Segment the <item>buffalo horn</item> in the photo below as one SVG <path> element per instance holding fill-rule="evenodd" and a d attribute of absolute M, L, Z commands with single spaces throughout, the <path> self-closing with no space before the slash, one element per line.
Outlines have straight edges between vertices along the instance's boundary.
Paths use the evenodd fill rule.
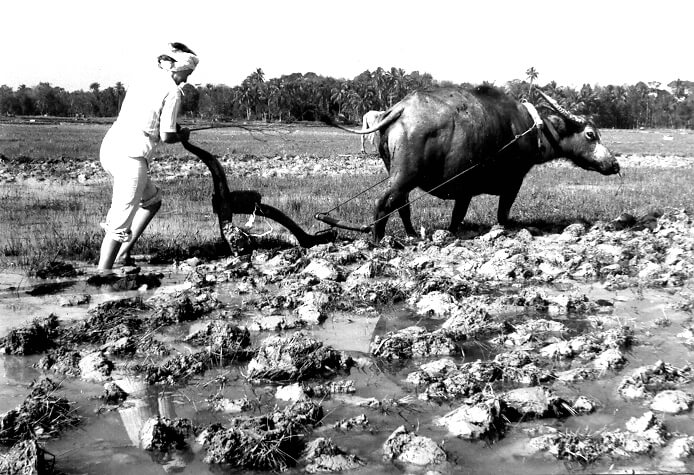
<path fill-rule="evenodd" d="M 570 112 L 561 106 L 553 99 L 541 91 L 538 91 L 540 94 L 550 105 L 553 108 L 560 114 L 566 118 L 579 124 L 583 124 L 586 122 L 584 118 L 576 115 Z"/>

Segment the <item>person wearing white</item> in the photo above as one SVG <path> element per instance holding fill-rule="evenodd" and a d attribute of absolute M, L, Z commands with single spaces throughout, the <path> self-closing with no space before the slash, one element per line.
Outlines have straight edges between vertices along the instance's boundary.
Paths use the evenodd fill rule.
<path fill-rule="evenodd" d="M 171 50 L 158 57 L 158 68 L 153 67 L 151 72 L 128 89 L 118 117 L 103 139 L 100 151 L 100 163 L 112 178 L 113 186 L 111 205 L 105 221 L 100 225 L 106 233 L 102 242 L 98 267 L 99 271 L 109 271 L 116 261 L 129 262 L 131 249 L 161 206 L 161 194 L 148 175 L 150 158 L 159 142 L 172 143 L 188 140 L 189 130 L 176 126 L 181 100 L 180 87 L 197 66 L 199 60 L 193 52 L 181 43 L 170 43 Z"/>

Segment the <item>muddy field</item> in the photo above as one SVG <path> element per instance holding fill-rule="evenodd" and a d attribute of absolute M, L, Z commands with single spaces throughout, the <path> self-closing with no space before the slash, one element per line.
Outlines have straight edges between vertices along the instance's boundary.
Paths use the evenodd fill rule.
<path fill-rule="evenodd" d="M 379 245 L 345 231 L 336 242 L 307 249 L 287 245 L 212 260 L 188 259 L 156 265 L 145 254 L 110 278 L 98 278 L 91 264 L 56 261 L 31 275 L 6 272 L 0 275 L 0 472 L 90 474 L 326 472 L 379 473 L 637 473 L 694 471 L 693 368 L 689 366 L 694 342 L 694 285 L 694 220 L 685 210 L 667 208 L 637 216 L 624 214 L 586 225 L 575 223 L 556 233 L 529 227 L 454 234 L 429 228 L 418 240 L 389 236 Z M 236 173 L 286 175 L 303 173 L 316 162 L 289 163 L 270 158 L 236 165 Z M 693 167 L 690 157 L 628 154 L 619 158 L 624 167 Z M 103 179 L 95 163 L 64 161 L 63 182 L 80 183 Z M 323 165 L 326 174 L 380 167 L 375 157 L 351 155 L 341 166 Z M 25 186 L 45 179 L 25 162 L 24 177 L 5 165 L 1 175 L 7 186 Z M 200 165 L 177 162 L 158 165 L 183 175 L 203 173 Z"/>

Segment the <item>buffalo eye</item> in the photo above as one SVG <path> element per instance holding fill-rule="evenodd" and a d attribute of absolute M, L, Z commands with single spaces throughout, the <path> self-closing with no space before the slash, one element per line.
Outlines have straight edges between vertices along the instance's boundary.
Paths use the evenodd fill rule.
<path fill-rule="evenodd" d="M 585 131 L 585 136 L 589 141 L 593 141 L 597 139 L 597 136 L 594 130 L 590 129 L 589 129 Z"/>

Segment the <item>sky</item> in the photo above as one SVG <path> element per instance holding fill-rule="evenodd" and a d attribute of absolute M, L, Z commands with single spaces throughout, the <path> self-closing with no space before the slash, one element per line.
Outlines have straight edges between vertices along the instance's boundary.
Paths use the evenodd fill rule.
<path fill-rule="evenodd" d="M 694 3 L 689 0 L 630 1 L 600 0 L 475 0 L 339 0 L 219 0 L 122 0 L 105 2 L 96 0 L 30 0 L 2 2 L 0 84 L 15 87 L 46 82 L 70 91 L 85 89 L 97 81 L 103 89 L 120 81 L 126 86 L 173 41 L 183 42 L 198 54 L 201 63 L 189 80 L 192 84 L 225 84 L 234 87 L 259 67 L 268 79 L 296 72 L 351 79 L 366 70 L 401 68 L 408 72 L 430 73 L 436 79 L 477 84 L 485 80 L 500 85 L 510 80 L 526 78 L 525 71 L 532 66 L 540 73 L 537 82 L 542 85 L 553 80 L 564 86 L 634 84 L 639 81 L 660 81 L 663 85 L 675 79 L 694 80 L 694 60 L 691 54 L 694 43 L 692 31 Z"/>

